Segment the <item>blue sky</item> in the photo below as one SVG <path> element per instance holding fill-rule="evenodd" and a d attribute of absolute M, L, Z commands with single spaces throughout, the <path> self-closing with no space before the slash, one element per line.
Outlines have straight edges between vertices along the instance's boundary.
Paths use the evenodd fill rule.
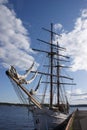
<path fill-rule="evenodd" d="M 35 39 L 39 38 L 44 39 L 48 38 L 41 29 L 43 27 L 50 28 L 50 22 L 54 23 L 54 28 L 57 32 L 62 34 L 62 38 L 59 38 L 59 42 L 65 47 L 67 47 L 67 52 L 71 57 L 71 62 L 72 68 L 69 72 L 72 76 L 74 79 L 74 81 L 77 85 L 72 88 L 68 86 L 67 92 L 71 104 L 75 103 L 77 104 L 82 103 L 86 103 L 87 105 L 87 0 L 65 0 L 67 1 L 61 0 L 8 0 L 0 0 L 0 102 L 19 102 L 19 101 L 10 82 L 8 78 L 5 74 L 5 70 L 9 68 L 9 65 L 15 65 L 15 67 L 21 70 L 23 70 L 29 67 L 34 59 L 32 50 L 30 49 L 33 47 L 38 47 L 38 41 Z M 72 89 L 72 93 L 71 95 L 71 91 Z M 55 42 L 57 39 L 56 37 Z"/>

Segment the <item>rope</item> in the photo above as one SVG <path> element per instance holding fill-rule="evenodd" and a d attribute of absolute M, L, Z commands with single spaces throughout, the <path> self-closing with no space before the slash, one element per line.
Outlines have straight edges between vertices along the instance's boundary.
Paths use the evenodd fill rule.
<path fill-rule="evenodd" d="M 16 83 L 9 77 L 10 80 L 17 95 L 21 103 L 26 104 L 28 104 L 28 101 L 23 93 Z"/>

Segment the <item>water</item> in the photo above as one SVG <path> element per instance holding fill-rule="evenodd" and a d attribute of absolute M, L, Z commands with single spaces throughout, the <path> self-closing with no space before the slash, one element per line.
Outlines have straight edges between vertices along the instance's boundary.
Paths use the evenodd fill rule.
<path fill-rule="evenodd" d="M 34 130 L 34 127 L 32 114 L 31 111 L 30 113 L 27 107 L 19 106 L 12 106 L 4 105 L 0 105 L 0 130 Z"/>
<path fill-rule="evenodd" d="M 0 105 L 0 130 L 34 130 L 34 126 L 32 114 L 27 107 L 21 106 L 16 106 L 12 105 L 14 106 L 4 105 Z M 78 108 L 76 107 L 71 107 L 70 109 L 70 113 Z M 87 110 L 87 107 L 79 107 L 80 110 Z"/>
<path fill-rule="evenodd" d="M 87 107 L 79 106 L 80 107 L 77 106 L 75 107 L 70 107 L 70 113 L 71 113 L 76 110 L 78 109 L 81 110 L 87 110 Z"/>

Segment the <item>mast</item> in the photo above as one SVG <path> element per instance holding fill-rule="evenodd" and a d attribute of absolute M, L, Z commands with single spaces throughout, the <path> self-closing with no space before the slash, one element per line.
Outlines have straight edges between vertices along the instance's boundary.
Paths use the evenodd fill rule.
<path fill-rule="evenodd" d="M 59 97 L 60 93 L 59 94 L 60 82 L 59 78 L 60 74 L 60 69 L 59 64 L 60 66 L 59 61 L 59 50 L 57 48 L 57 66 L 58 64 L 57 71 L 58 78 L 57 81 L 57 104 L 59 108 L 59 103 L 60 105 L 59 101 Z M 57 41 L 57 45 L 58 47 L 58 43 Z"/>
<path fill-rule="evenodd" d="M 51 22 L 51 44 L 50 46 L 51 48 L 50 47 L 51 51 L 50 55 L 51 53 L 50 58 L 50 63 L 51 61 L 50 65 L 51 63 L 50 71 L 50 75 L 51 73 L 50 78 L 50 108 L 52 108 L 53 98 L 53 75 L 52 77 L 53 71 L 53 52 L 52 54 L 53 50 L 53 45 L 52 47 L 53 39 L 53 24 Z"/>

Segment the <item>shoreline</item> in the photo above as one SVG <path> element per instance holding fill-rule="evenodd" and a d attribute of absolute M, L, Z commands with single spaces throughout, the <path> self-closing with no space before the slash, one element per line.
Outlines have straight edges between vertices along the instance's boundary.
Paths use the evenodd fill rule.
<path fill-rule="evenodd" d="M 28 104 L 16 103 L 12 103 L 4 102 L 0 102 L 0 105 L 6 105 L 13 106 L 11 105 L 18 106 L 32 106 L 33 104 L 32 105 Z M 75 105 L 70 105 L 70 107 L 87 107 L 87 104 L 73 104 Z"/>
<path fill-rule="evenodd" d="M 10 103 L 4 102 L 0 102 L 0 105 L 4 105 L 13 106 L 33 106 L 29 104 L 27 104 L 15 103 Z"/>

